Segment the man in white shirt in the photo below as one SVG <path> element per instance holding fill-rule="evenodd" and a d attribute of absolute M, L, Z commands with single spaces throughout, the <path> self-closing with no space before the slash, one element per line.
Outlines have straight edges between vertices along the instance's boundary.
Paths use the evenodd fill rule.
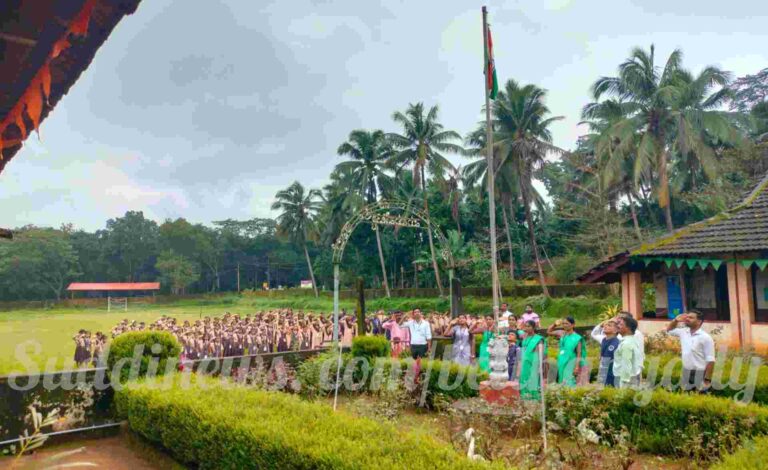
<path fill-rule="evenodd" d="M 636 340 L 640 346 L 640 361 L 643 368 L 645 359 L 644 342 L 645 338 L 643 333 L 639 329 L 635 329 L 634 334 Z M 601 343 L 605 337 L 602 324 L 599 324 L 592 329 L 591 336 L 597 343 Z M 618 322 L 623 318 L 634 318 L 630 312 L 622 312 L 611 320 Z M 621 340 L 623 335 L 619 334 L 616 337 Z"/>
<path fill-rule="evenodd" d="M 402 327 L 410 329 L 410 344 L 412 356 L 415 359 L 425 357 L 431 346 L 432 336 L 430 324 L 424 320 L 420 309 L 415 309 L 412 313 L 412 318 L 403 323 Z"/>
<path fill-rule="evenodd" d="M 711 386 L 711 379 L 715 361 L 715 351 L 714 342 L 711 336 L 701 329 L 704 319 L 703 314 L 697 310 L 690 310 L 686 313 L 679 315 L 668 324 L 667 329 L 668 334 L 679 338 L 681 344 L 683 368 L 682 385 L 685 390 L 696 389 L 702 392 L 708 392 Z"/>
<path fill-rule="evenodd" d="M 630 388 L 639 386 L 643 363 L 642 361 L 643 357 L 641 344 L 636 334 L 638 322 L 631 316 L 620 316 L 617 323 L 622 338 L 614 354 L 613 371 L 615 379 L 615 385 L 619 388 Z"/>
<path fill-rule="evenodd" d="M 500 316 L 498 323 L 498 327 L 501 333 L 506 334 L 508 330 L 511 326 L 514 327 L 514 325 L 510 325 L 510 317 L 514 316 L 508 309 L 508 303 L 501 303 Z"/>

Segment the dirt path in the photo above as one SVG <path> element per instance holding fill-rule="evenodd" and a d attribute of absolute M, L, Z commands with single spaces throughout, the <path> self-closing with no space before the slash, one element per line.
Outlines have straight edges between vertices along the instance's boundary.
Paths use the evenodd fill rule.
<path fill-rule="evenodd" d="M 98 467 L 82 467 L 86 468 L 98 468 L 114 470 L 160 470 L 181 469 L 185 468 L 163 453 L 127 432 L 123 432 L 117 436 L 72 442 L 43 448 L 34 454 L 21 459 L 17 467 L 9 467 L 16 469 L 43 469 L 49 466 L 85 462 L 94 464 Z M 51 460 L 55 455 L 74 451 L 80 448 L 85 448 L 81 451 L 59 459 Z M 0 466 L 7 468 L 4 463 L 0 462 Z"/>

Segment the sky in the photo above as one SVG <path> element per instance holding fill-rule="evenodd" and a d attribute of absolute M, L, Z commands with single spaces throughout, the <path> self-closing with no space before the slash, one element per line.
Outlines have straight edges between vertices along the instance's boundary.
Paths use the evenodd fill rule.
<path fill-rule="evenodd" d="M 360 128 L 399 131 L 390 116 L 417 101 L 440 105 L 440 121 L 464 136 L 480 122 L 483 99 L 481 2 L 450 0 L 433 1 L 213 0 L 143 0 L 136 13 L 124 19 L 97 54 L 95 60 L 67 95 L 0 176 L 0 225 L 13 227 L 31 224 L 56 227 L 66 222 L 87 230 L 103 228 L 107 219 L 122 216 L 127 210 L 140 210 L 153 220 L 182 217 L 194 222 L 274 216 L 270 209 L 275 192 L 296 180 L 309 187 L 321 187 L 340 158 L 335 151 L 351 130 Z M 633 47 L 655 44 L 660 63 L 677 47 L 684 51 L 684 66 L 695 71 L 712 64 L 742 76 L 768 67 L 768 2 L 753 0 L 714 1 L 710 0 L 521 0 L 487 2 L 500 82 L 511 78 L 548 89 L 547 102 L 553 114 L 565 117 L 551 127 L 556 145 L 571 149 L 583 130 L 579 125 L 581 107 L 590 100 L 589 87 L 598 76 L 613 75 Z M 461 165 L 462 157 L 450 158 Z"/>

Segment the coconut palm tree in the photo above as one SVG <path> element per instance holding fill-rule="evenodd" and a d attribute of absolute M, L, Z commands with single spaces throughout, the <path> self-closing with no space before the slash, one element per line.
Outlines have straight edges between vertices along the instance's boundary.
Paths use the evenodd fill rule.
<path fill-rule="evenodd" d="M 392 119 L 402 126 L 402 134 L 391 133 L 386 135 L 394 147 L 395 152 L 389 160 L 389 164 L 396 168 L 396 173 L 409 164 L 412 168 L 415 186 L 422 189 L 424 210 L 430 226 L 427 230 L 431 256 L 436 282 L 442 297 L 443 290 L 438 267 L 431 230 L 431 221 L 426 186 L 426 175 L 427 171 L 434 177 L 441 178 L 447 168 L 453 167 L 443 154 L 446 152 L 463 153 L 463 148 L 453 142 L 462 140 L 460 135 L 453 131 L 444 129 L 443 125 L 438 121 L 438 105 L 433 106 L 426 113 L 423 103 L 410 104 L 405 112 L 395 112 Z"/>
<path fill-rule="evenodd" d="M 580 139 L 580 152 L 586 152 L 594 155 L 595 160 L 593 170 L 597 172 L 597 178 L 596 183 L 598 191 L 603 191 L 614 207 L 616 200 L 623 195 L 627 198 L 636 238 L 642 243 L 643 237 L 635 205 L 637 184 L 644 184 L 644 181 L 637 181 L 634 175 L 635 167 L 635 153 L 620 154 L 615 151 L 619 143 L 609 131 L 613 125 L 627 116 L 627 106 L 619 100 L 610 99 L 600 102 L 595 102 L 587 104 L 582 111 L 583 124 L 587 125 L 590 132 Z"/>
<path fill-rule="evenodd" d="M 723 92 L 711 93 L 713 88 L 726 86 L 731 76 L 715 67 L 707 67 L 696 77 L 682 69 L 682 51 L 676 50 L 670 55 L 662 69 L 655 64 L 655 48 L 652 44 L 648 52 L 639 48 L 633 49 L 628 59 L 619 66 L 618 77 L 602 77 L 593 84 L 592 92 L 596 102 L 604 96 L 613 96 L 625 103 L 626 116 L 613 124 L 606 133 L 617 142 L 614 153 L 620 158 L 631 153 L 635 154 L 635 179 L 649 171 L 654 171 L 657 179 L 657 197 L 659 205 L 664 211 L 667 229 L 671 232 L 674 228 L 671 214 L 669 164 L 673 155 L 678 154 L 698 161 L 703 171 L 711 177 L 714 170 L 712 142 L 706 135 L 723 140 L 734 137 L 728 115 L 715 109 L 723 99 Z"/>
<path fill-rule="evenodd" d="M 278 231 L 281 235 L 289 237 L 292 241 L 303 248 L 305 255 L 315 295 L 319 296 L 312 265 L 307 246 L 308 240 L 316 237 L 317 233 L 316 219 L 321 207 L 321 192 L 315 189 L 306 190 L 297 180 L 287 188 L 278 192 L 275 197 L 275 202 L 271 205 L 272 210 L 282 211 L 277 217 Z"/>
<path fill-rule="evenodd" d="M 337 153 L 342 156 L 349 156 L 350 160 L 340 163 L 335 167 L 339 171 L 347 172 L 350 176 L 349 180 L 352 190 L 357 192 L 369 205 L 376 202 L 382 187 L 389 177 L 385 173 L 385 164 L 392 153 L 390 145 L 383 132 L 379 130 L 371 131 L 355 130 L 350 133 L 348 140 L 339 146 Z M 382 273 L 383 284 L 388 298 L 391 296 L 383 254 L 379 227 L 375 223 L 373 227 L 375 233 Z"/>
<path fill-rule="evenodd" d="M 492 105 L 494 125 L 494 152 L 499 152 L 499 169 L 509 164 L 515 169 L 510 176 L 516 180 L 518 193 L 524 208 L 529 233 L 530 243 L 538 271 L 540 284 L 544 295 L 549 296 L 537 244 L 531 206 L 535 203 L 535 191 L 533 184 L 535 173 L 541 169 L 548 153 L 563 154 L 562 150 L 552 144 L 552 137 L 549 126 L 554 122 L 563 118 L 559 116 L 549 116 L 550 112 L 545 103 L 546 91 L 534 85 L 521 85 L 513 80 L 509 80 Z"/>
<path fill-rule="evenodd" d="M 511 230 L 509 221 L 511 216 L 518 212 L 514 209 L 519 201 L 519 195 L 517 191 L 517 183 L 514 175 L 515 167 L 511 164 L 513 160 L 503 160 L 496 154 L 494 158 L 495 166 L 495 197 L 501 200 L 502 218 L 505 228 L 509 259 L 509 272 L 511 280 L 515 279 L 514 245 L 512 241 Z M 482 187 L 487 180 L 487 162 L 485 146 L 486 138 L 485 124 L 483 123 L 465 139 L 468 146 L 466 152 L 467 156 L 478 159 L 465 167 L 464 176 L 467 186 L 481 185 L 479 193 L 481 200 L 487 193 Z M 538 193 L 535 198 L 540 199 Z"/>

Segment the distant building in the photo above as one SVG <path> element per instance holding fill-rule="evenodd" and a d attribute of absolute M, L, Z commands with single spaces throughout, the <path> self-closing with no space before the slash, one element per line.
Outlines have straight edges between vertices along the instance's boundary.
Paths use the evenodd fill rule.
<path fill-rule="evenodd" d="M 768 174 L 739 205 L 706 220 L 683 227 L 671 234 L 660 237 L 637 248 L 613 255 L 578 278 L 581 283 L 608 283 L 621 282 L 623 310 L 630 312 L 640 321 L 640 328 L 647 334 L 652 334 L 664 328 L 670 318 L 692 307 L 705 313 L 705 329 L 722 328 L 722 336 L 735 346 L 750 345 L 768 346 L 768 273 L 765 269 L 768 265 Z M 643 311 L 644 284 L 653 286 L 655 301 L 654 307 Z"/>

